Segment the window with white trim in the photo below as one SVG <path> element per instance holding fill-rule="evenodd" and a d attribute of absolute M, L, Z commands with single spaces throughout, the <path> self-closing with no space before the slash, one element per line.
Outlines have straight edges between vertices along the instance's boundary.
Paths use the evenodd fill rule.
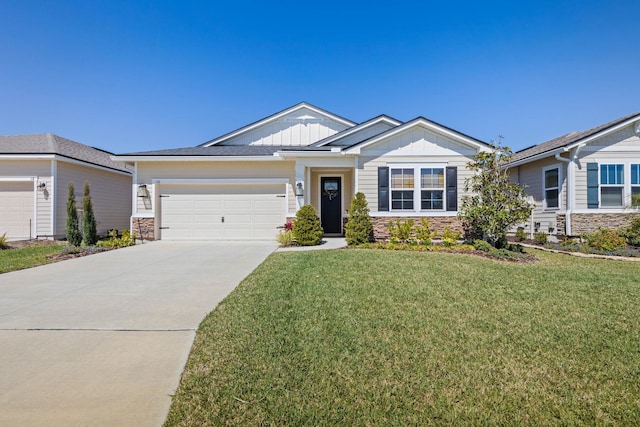
<path fill-rule="evenodd" d="M 560 167 L 551 167 L 543 171 L 544 200 L 544 209 L 560 209 Z"/>
<path fill-rule="evenodd" d="M 631 206 L 640 206 L 640 164 L 631 164 Z"/>
<path fill-rule="evenodd" d="M 444 168 L 420 168 L 421 204 L 421 210 L 444 210 L 444 187 L 445 181 Z"/>
<path fill-rule="evenodd" d="M 414 169 L 410 168 L 391 168 L 391 210 L 414 210 Z"/>
<path fill-rule="evenodd" d="M 622 207 L 624 202 L 624 164 L 600 164 L 600 207 Z"/>

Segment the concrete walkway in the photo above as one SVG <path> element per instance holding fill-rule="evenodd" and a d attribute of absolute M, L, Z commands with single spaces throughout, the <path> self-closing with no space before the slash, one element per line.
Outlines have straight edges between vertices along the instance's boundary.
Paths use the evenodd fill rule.
<path fill-rule="evenodd" d="M 336 249 L 343 248 L 347 246 L 346 239 L 343 237 L 324 237 L 321 244 L 316 246 L 301 246 L 283 247 L 276 250 L 279 252 L 300 251 L 321 250 Z"/>
<path fill-rule="evenodd" d="M 276 248 L 275 243 L 155 242 L 11 273 L 0 274 L 0 426 L 159 426 L 164 421 L 200 321 L 247 275 Z"/>

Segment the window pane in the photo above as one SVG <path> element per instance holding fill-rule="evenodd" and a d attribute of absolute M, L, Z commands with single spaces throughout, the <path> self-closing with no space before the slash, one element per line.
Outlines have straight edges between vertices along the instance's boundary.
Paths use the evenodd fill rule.
<path fill-rule="evenodd" d="M 413 191 L 391 191 L 391 205 L 392 209 L 397 210 L 413 210 Z"/>
<path fill-rule="evenodd" d="M 391 169 L 391 188 L 395 188 L 399 189 L 404 188 L 413 188 L 414 184 L 414 173 L 413 169 Z"/>
<path fill-rule="evenodd" d="M 437 190 L 429 191 L 431 190 L 422 190 L 421 193 L 421 209 L 426 210 L 443 210 L 443 191 Z"/>
<path fill-rule="evenodd" d="M 623 184 L 623 173 L 624 167 L 620 164 L 613 164 L 609 165 L 600 165 L 600 184 L 618 185 Z"/>
<path fill-rule="evenodd" d="M 557 188 L 552 190 L 546 190 L 545 193 L 545 199 L 547 208 L 558 208 L 559 206 L 559 201 L 558 192 Z"/>
<path fill-rule="evenodd" d="M 444 188 L 444 168 L 422 168 L 421 171 L 421 188 Z"/>
<path fill-rule="evenodd" d="M 636 164 L 632 164 L 634 165 L 631 165 L 631 184 L 636 185 L 640 184 L 640 165 Z"/>
<path fill-rule="evenodd" d="M 552 169 L 545 171 L 545 188 L 554 188 L 558 187 L 559 172 L 557 168 L 553 169 Z"/>
<path fill-rule="evenodd" d="M 640 187 L 632 187 L 632 206 L 640 206 Z"/>
<path fill-rule="evenodd" d="M 623 201 L 622 190 L 624 190 L 620 187 L 601 187 L 601 206 L 606 207 L 618 207 L 622 206 Z"/>

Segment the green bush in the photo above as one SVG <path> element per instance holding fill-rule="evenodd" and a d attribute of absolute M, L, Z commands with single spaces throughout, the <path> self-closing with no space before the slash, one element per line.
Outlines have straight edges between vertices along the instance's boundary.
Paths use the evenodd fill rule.
<path fill-rule="evenodd" d="M 367 202 L 365 196 L 362 192 L 357 192 L 351 202 L 351 207 L 349 210 L 349 219 L 345 226 L 345 236 L 348 245 L 356 245 L 373 241 L 373 225 L 369 213 L 368 203 Z"/>
<path fill-rule="evenodd" d="M 97 232 L 97 225 L 93 210 L 93 206 L 90 194 L 89 182 L 87 180 L 84 185 L 84 191 L 82 205 L 83 209 L 82 236 L 82 243 L 87 246 L 93 245 L 98 241 Z"/>
<path fill-rule="evenodd" d="M 122 229 L 122 234 L 119 238 L 118 235 L 117 230 L 111 230 L 108 234 L 109 238 L 106 240 L 102 240 L 97 242 L 97 246 L 107 248 L 120 248 L 135 245 L 135 237 L 131 235 L 129 229 Z"/>
<path fill-rule="evenodd" d="M 547 233 L 543 232 L 536 232 L 534 235 L 534 241 L 538 244 L 543 245 L 548 242 L 547 241 L 548 236 Z"/>
<path fill-rule="evenodd" d="M 628 244 L 636 247 L 640 247 L 640 216 L 634 219 L 631 225 L 624 230 L 621 234 L 625 237 Z"/>
<path fill-rule="evenodd" d="M 588 246 L 598 250 L 607 251 L 614 251 L 620 249 L 625 248 L 627 241 L 625 237 L 620 235 L 619 231 L 604 228 L 600 228 L 593 233 L 587 233 L 582 236 Z"/>
<path fill-rule="evenodd" d="M 66 223 L 66 236 L 68 244 L 72 246 L 79 246 L 82 240 L 82 236 L 79 229 L 79 224 L 74 189 L 73 183 L 69 182 L 68 187 L 67 214 Z"/>
<path fill-rule="evenodd" d="M 515 232 L 515 237 L 516 241 L 521 242 L 525 240 L 526 238 L 527 237 L 523 227 L 518 227 L 516 233 Z"/>
<path fill-rule="evenodd" d="M 286 230 L 282 230 L 276 235 L 276 239 L 278 243 L 281 247 L 285 247 L 292 246 L 294 243 L 293 231 L 285 229 Z"/>
<path fill-rule="evenodd" d="M 415 226 L 415 236 L 418 241 L 421 245 L 428 246 L 432 243 L 433 230 L 431 230 L 429 222 L 427 218 L 422 217 L 420 224 Z"/>
<path fill-rule="evenodd" d="M 322 242 L 323 232 L 316 210 L 312 205 L 305 205 L 300 208 L 296 214 L 296 218 L 293 224 L 293 236 L 297 245 L 304 246 L 309 246 L 318 245 Z"/>
<path fill-rule="evenodd" d="M 442 242 L 444 246 L 449 247 L 454 246 L 461 238 L 461 233 L 452 231 L 449 226 L 446 226 L 443 231 L 441 236 Z"/>
<path fill-rule="evenodd" d="M 490 243 L 480 239 L 477 239 L 473 241 L 473 246 L 476 250 L 484 252 L 490 252 L 494 249 Z"/>
<path fill-rule="evenodd" d="M 412 234 L 414 221 L 411 219 L 404 221 L 398 218 L 395 222 L 393 220 L 389 222 L 388 229 L 391 236 L 391 242 L 397 243 L 398 242 L 408 242 Z"/>
<path fill-rule="evenodd" d="M 0 249 L 7 249 L 8 247 L 7 241 L 6 232 L 1 236 L 0 237 Z"/>

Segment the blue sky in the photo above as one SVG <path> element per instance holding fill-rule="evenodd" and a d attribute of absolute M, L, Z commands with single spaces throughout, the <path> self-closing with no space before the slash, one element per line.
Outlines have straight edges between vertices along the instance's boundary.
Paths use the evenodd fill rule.
<path fill-rule="evenodd" d="M 117 153 L 194 146 L 304 100 L 357 122 L 384 113 L 401 120 L 423 116 L 487 142 L 503 134 L 505 144 L 518 150 L 574 130 L 587 129 L 640 110 L 639 1 L 592 1 L 402 2 L 292 1 L 262 2 L 70 0 L 0 0 L 0 135 L 50 132 Z"/>

